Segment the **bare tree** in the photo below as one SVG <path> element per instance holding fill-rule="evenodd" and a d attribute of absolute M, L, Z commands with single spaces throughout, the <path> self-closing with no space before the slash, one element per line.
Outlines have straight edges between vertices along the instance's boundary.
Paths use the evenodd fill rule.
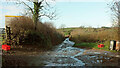
<path fill-rule="evenodd" d="M 112 15 L 114 26 L 117 27 L 118 40 L 120 41 L 120 37 L 119 39 L 120 35 L 120 1 L 118 0 L 113 0 L 110 5 L 110 7 L 112 11 L 113 17 Z"/>
<path fill-rule="evenodd" d="M 32 14 L 33 21 L 35 25 L 35 30 L 36 30 L 37 24 L 39 20 L 41 17 L 45 16 L 48 17 L 49 19 L 54 19 L 56 17 L 56 14 L 55 14 L 56 10 L 52 10 L 52 11 L 49 10 L 53 9 L 53 6 L 50 5 L 50 2 L 48 2 L 48 0 L 26 0 L 26 2 L 21 0 L 17 0 L 17 4 L 22 4 L 22 5 L 25 5 L 30 11 Z M 32 8 L 30 4 L 28 4 L 28 2 L 33 4 L 32 5 L 33 7 Z M 52 2 L 56 0 L 51 0 Z M 50 1 L 50 0 L 49 0 Z"/>
<path fill-rule="evenodd" d="M 118 0 L 113 0 L 110 5 L 111 11 L 112 9 L 112 14 L 113 16 L 112 15 L 113 22 L 113 26 L 120 27 L 120 1 Z"/>

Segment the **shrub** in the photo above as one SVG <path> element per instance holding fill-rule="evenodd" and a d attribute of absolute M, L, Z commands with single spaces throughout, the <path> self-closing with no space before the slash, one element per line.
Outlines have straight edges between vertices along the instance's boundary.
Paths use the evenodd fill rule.
<path fill-rule="evenodd" d="M 12 37 L 18 38 L 18 39 L 20 43 L 20 44 L 25 45 L 27 44 L 32 45 L 39 45 L 41 47 L 45 47 L 43 48 L 49 47 L 47 48 L 52 47 L 52 45 L 55 45 L 61 43 L 63 39 L 63 36 L 59 33 L 58 33 L 52 23 L 44 23 L 44 24 L 40 22 L 38 22 L 37 28 L 35 31 L 34 28 L 35 27 L 33 22 L 31 18 L 27 17 L 21 17 L 19 18 L 14 18 L 11 20 L 9 25 L 10 25 L 12 33 Z"/>
<path fill-rule="evenodd" d="M 116 28 L 108 28 L 110 29 L 106 28 L 95 28 L 97 29 L 93 28 L 89 28 L 89 29 L 86 28 L 82 29 L 81 28 L 73 30 L 71 34 L 72 36 L 71 40 L 72 40 L 79 43 L 80 42 L 95 42 L 102 41 L 103 42 L 111 40 L 117 40 L 118 38 L 118 31 L 117 33 Z"/>

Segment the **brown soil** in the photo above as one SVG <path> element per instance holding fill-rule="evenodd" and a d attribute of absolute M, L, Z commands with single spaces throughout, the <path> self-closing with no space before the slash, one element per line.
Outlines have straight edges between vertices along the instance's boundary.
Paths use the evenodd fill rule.
<path fill-rule="evenodd" d="M 47 56 L 45 59 L 45 57 L 43 58 L 44 51 L 45 52 L 47 52 L 47 50 L 38 48 L 36 47 L 34 47 L 30 46 L 32 47 L 24 46 L 24 48 L 21 44 L 21 46 L 11 46 L 11 50 L 10 51 L 6 51 L 2 50 L 2 67 L 5 68 L 6 68 L 7 65 L 7 67 L 10 66 L 8 67 L 12 66 L 16 67 L 20 66 L 42 66 L 45 64 L 42 62 L 38 60 L 46 60 Z M 37 65 L 36 64 L 37 62 Z"/>
<path fill-rule="evenodd" d="M 2 64 L 3 68 L 8 68 L 9 65 L 9 67 L 14 66 L 16 67 L 21 66 L 26 66 L 24 67 L 29 66 L 42 66 L 46 65 L 43 61 L 47 60 L 51 60 L 51 58 L 48 54 L 48 56 L 44 55 L 47 54 L 47 50 L 38 48 L 36 47 L 32 47 L 32 46 L 30 47 L 26 46 L 22 47 L 24 46 L 19 46 L 15 47 L 17 46 L 12 46 L 10 51 L 6 52 L 7 51 L 3 51 L 2 58 Z M 120 59 L 118 58 L 116 58 L 112 57 L 112 59 L 106 60 L 103 59 L 105 58 L 101 58 L 99 59 L 104 61 L 100 64 L 94 64 L 90 61 L 92 60 L 96 60 L 95 61 L 97 60 L 93 58 L 92 59 L 88 59 L 87 61 L 88 56 L 98 56 L 98 57 L 102 55 L 103 54 L 107 53 L 109 55 L 118 55 L 118 53 L 114 53 L 107 51 L 95 49 L 87 48 L 83 47 L 81 48 L 86 50 L 85 51 L 82 56 L 80 56 L 76 57 L 86 63 L 86 66 L 98 66 L 102 64 L 104 66 L 109 66 L 111 63 L 111 67 L 113 65 L 117 66 L 119 64 L 118 62 Z M 94 52 L 98 52 L 102 53 L 100 55 L 92 54 Z M 90 52 L 92 53 L 87 53 Z"/>
<path fill-rule="evenodd" d="M 78 58 L 80 60 L 82 60 L 85 64 L 85 66 L 117 66 L 118 67 L 120 63 L 120 52 L 112 52 L 98 49 L 93 48 L 79 47 L 80 48 L 85 49 L 85 50 L 82 55 L 75 57 Z"/>

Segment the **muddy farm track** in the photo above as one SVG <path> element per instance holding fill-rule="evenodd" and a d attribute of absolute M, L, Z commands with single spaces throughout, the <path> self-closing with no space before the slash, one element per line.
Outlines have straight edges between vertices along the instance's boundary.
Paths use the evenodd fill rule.
<path fill-rule="evenodd" d="M 15 55 L 12 55 L 12 52 L 9 56 L 8 53 L 4 53 L 3 55 L 4 59 L 3 58 L 4 63 L 3 66 L 46 66 L 44 67 L 49 66 L 118 66 L 120 63 L 120 54 L 118 53 L 114 53 L 107 51 L 93 49 L 89 49 L 81 48 L 71 47 L 75 44 L 73 43 L 75 42 L 69 41 L 69 39 L 66 39 L 65 41 L 58 46 L 56 46 L 56 48 L 50 51 L 44 52 L 28 52 L 30 53 L 24 52 L 25 53 L 19 52 L 13 54 Z"/>

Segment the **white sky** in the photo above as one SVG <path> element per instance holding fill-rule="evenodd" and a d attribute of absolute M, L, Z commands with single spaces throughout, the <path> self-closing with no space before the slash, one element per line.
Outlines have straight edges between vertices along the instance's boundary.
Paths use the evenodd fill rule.
<path fill-rule="evenodd" d="M 17 6 L 14 6 L 14 5 L 9 5 L 9 6 L 2 6 L 2 5 L 0 5 L 0 29 L 1 27 L 4 27 L 4 24 L 6 24 L 4 22 L 5 21 L 5 18 L 4 17 L 5 17 L 5 15 L 17 15 L 20 11 L 21 13 L 25 11 L 23 9 L 18 8 Z M 57 0 L 57 2 L 107 2 L 112 0 Z M 3 12 L 1 12 L 2 9 L 6 9 L 9 10 L 9 12 L 5 12 L 3 11 Z M 111 23 L 109 23 L 106 26 L 111 26 Z M 1 0 L 1 1 L 5 1 L 5 0 Z M 6 1 L 7 1 L 7 0 Z M 11 0 L 12 1 L 12 0 Z M 13 1 L 14 1 L 14 0 Z M 0 3 L 1 4 L 1 3 Z M 14 11 L 13 11 L 14 10 Z M 4 12 L 4 13 L 3 12 Z M 62 24 L 62 23 L 61 24 Z M 79 25 L 78 26 L 79 26 Z"/>
<path fill-rule="evenodd" d="M 54 0 L 57 2 L 105 2 L 108 1 L 106 2 L 110 1 L 114 1 L 112 0 Z M 1 1 L 3 2 L 8 1 L 18 1 L 16 0 L 0 0 Z M 37 1 L 35 0 L 30 0 L 33 1 Z M 48 1 L 52 1 L 50 0 L 45 0 Z M 24 1 L 26 0 L 22 0 L 20 1 Z M 37 0 L 40 1 L 42 0 Z"/>
<path fill-rule="evenodd" d="M 106 2 L 111 1 L 113 0 L 55 0 L 58 2 L 105 2 L 108 1 Z"/>

